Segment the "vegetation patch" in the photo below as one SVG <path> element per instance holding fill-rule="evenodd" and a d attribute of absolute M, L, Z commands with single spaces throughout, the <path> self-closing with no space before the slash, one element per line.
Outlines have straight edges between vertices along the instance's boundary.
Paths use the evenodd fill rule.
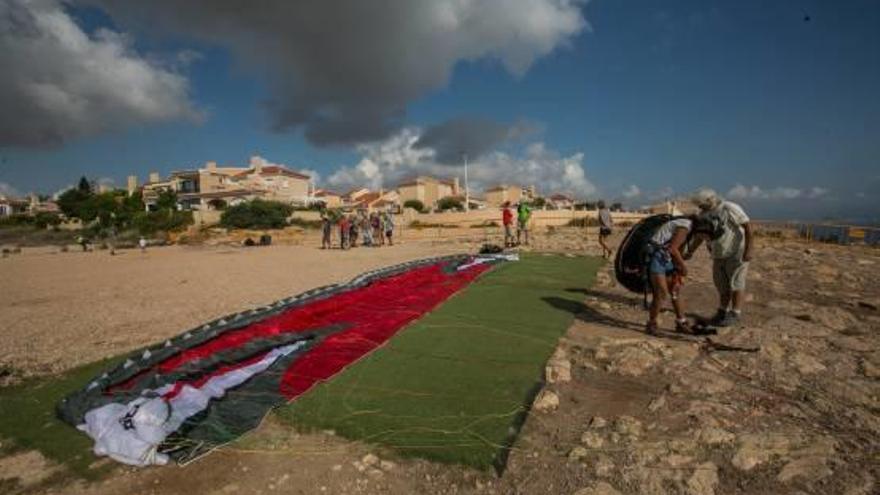
<path fill-rule="evenodd" d="M 276 201 L 270 201 L 258 199 L 250 201 L 231 206 L 224 210 L 221 216 L 220 225 L 227 228 L 248 229 L 282 229 L 288 224 L 287 219 L 293 212 L 293 206 Z"/>
<path fill-rule="evenodd" d="M 38 450 L 44 457 L 67 467 L 71 474 L 87 479 L 95 479 L 112 468 L 113 464 L 104 464 L 99 469 L 91 466 L 98 460 L 91 451 L 92 440 L 56 417 L 55 406 L 63 397 L 80 388 L 98 373 L 114 364 L 118 360 L 114 358 L 85 365 L 56 376 L 29 379 L 19 384 L 0 389 L 0 436 L 3 440 L 4 451 L 0 455 L 6 455 L 25 450 Z"/>

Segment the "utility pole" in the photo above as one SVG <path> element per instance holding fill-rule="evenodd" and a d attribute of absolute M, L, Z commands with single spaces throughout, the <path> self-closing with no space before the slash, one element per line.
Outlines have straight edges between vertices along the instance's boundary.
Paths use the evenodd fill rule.
<path fill-rule="evenodd" d="M 465 211 L 469 211 L 469 197 L 468 174 L 468 159 L 467 154 L 464 154 L 464 175 L 465 197 Z"/>

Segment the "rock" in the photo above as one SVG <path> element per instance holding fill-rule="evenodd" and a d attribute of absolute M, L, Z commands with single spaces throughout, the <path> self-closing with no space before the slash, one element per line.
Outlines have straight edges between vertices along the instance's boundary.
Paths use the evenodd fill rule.
<path fill-rule="evenodd" d="M 560 403 L 559 398 L 554 392 L 547 390 L 542 390 L 534 401 L 533 406 L 534 409 L 539 412 L 548 412 L 556 410 L 559 406 Z"/>
<path fill-rule="evenodd" d="M 598 307 L 603 310 L 605 310 L 607 311 L 612 309 L 611 305 L 608 303 L 603 301 L 598 303 Z"/>
<path fill-rule="evenodd" d="M 813 374 L 824 370 L 827 368 L 817 359 L 804 353 L 796 352 L 790 357 L 790 361 L 795 368 L 802 374 Z"/>
<path fill-rule="evenodd" d="M 869 378 L 880 378 L 880 366 L 871 361 L 866 359 L 861 359 L 861 365 L 862 373 Z"/>
<path fill-rule="evenodd" d="M 734 383 L 730 380 L 714 372 L 703 370 L 693 370 L 692 372 L 681 376 L 678 383 L 672 385 L 669 389 L 673 392 L 679 392 L 683 389 L 691 393 L 702 395 L 716 395 L 725 393 L 729 391 L 734 387 Z"/>
<path fill-rule="evenodd" d="M 799 478 L 810 481 L 815 481 L 831 475 L 832 471 L 827 465 L 827 459 L 823 457 L 809 456 L 791 461 L 785 465 L 777 477 L 780 482 L 788 482 L 796 478 Z"/>
<path fill-rule="evenodd" d="M 599 416 L 595 416 L 590 419 L 589 428 L 594 429 L 601 429 L 607 427 L 607 420 Z"/>
<path fill-rule="evenodd" d="M 376 466 L 379 462 L 379 458 L 375 455 L 371 453 L 364 456 L 361 461 L 364 465 L 369 467 Z"/>
<path fill-rule="evenodd" d="M 581 443 L 582 443 L 591 449 L 597 449 L 601 448 L 604 444 L 604 438 L 598 434 L 592 431 L 588 431 L 583 433 L 580 439 Z"/>
<path fill-rule="evenodd" d="M 571 362 L 565 355 L 564 351 L 558 350 L 550 360 L 548 360 L 545 370 L 545 378 L 548 383 L 562 383 L 571 381 Z"/>
<path fill-rule="evenodd" d="M 580 446 L 576 446 L 570 451 L 567 456 L 570 461 L 578 461 L 588 455 L 588 452 L 586 448 Z"/>
<path fill-rule="evenodd" d="M 694 436 L 702 443 L 710 445 L 715 445 L 729 443 L 735 440 L 736 436 L 732 433 L 724 429 L 710 426 L 702 428 L 696 431 Z"/>
<path fill-rule="evenodd" d="M 614 428 L 615 432 L 625 437 L 638 438 L 642 433 L 642 423 L 633 417 L 624 415 L 615 420 Z"/>
<path fill-rule="evenodd" d="M 368 468 L 360 461 L 353 461 L 352 464 L 355 469 L 359 472 L 363 472 Z"/>
<path fill-rule="evenodd" d="M 666 406 L 666 398 L 665 394 L 654 398 L 647 406 L 648 410 L 652 412 L 656 412 Z"/>
<path fill-rule="evenodd" d="M 611 356 L 611 361 L 606 368 L 608 372 L 615 373 L 626 376 L 640 376 L 659 363 L 661 358 L 656 351 L 649 347 L 642 345 L 636 346 L 629 346 Z"/>
<path fill-rule="evenodd" d="M 393 470 L 396 466 L 396 464 L 390 461 L 385 460 L 381 460 L 379 464 L 380 469 L 381 469 L 385 471 L 389 471 Z"/>
<path fill-rule="evenodd" d="M 665 458 L 665 461 L 669 466 L 677 468 L 688 465 L 693 461 L 693 457 L 676 454 L 671 454 Z"/>
<path fill-rule="evenodd" d="M 622 495 L 614 487 L 609 484 L 605 482 L 598 482 L 590 487 L 581 489 L 575 492 L 573 495 Z"/>
<path fill-rule="evenodd" d="M 718 474 L 718 467 L 713 463 L 707 462 L 698 466 L 687 482 L 687 493 L 690 495 L 715 495 L 715 488 L 719 481 Z"/>
<path fill-rule="evenodd" d="M 368 476 L 372 477 L 373 478 L 382 478 L 384 475 L 383 471 L 379 469 L 374 468 L 367 471 Z"/>
<path fill-rule="evenodd" d="M 741 470 L 748 471 L 758 465 L 766 462 L 775 456 L 782 456 L 788 454 L 792 439 L 784 432 L 763 432 L 742 435 L 739 439 L 739 446 L 737 451 L 731 461 L 734 466 Z"/>
<path fill-rule="evenodd" d="M 341 471 L 343 466 L 341 464 L 337 464 L 331 467 L 332 471 L 337 472 Z"/>
<path fill-rule="evenodd" d="M 856 303 L 859 307 L 871 310 L 876 311 L 878 310 L 878 306 L 880 306 L 880 303 L 876 302 L 872 302 L 861 300 Z"/>
<path fill-rule="evenodd" d="M 834 306 L 820 306 L 815 308 L 812 314 L 812 319 L 822 325 L 837 331 L 841 331 L 853 326 L 858 325 L 858 320 L 849 312 L 841 308 Z"/>
<path fill-rule="evenodd" d="M 608 457 L 604 455 L 600 455 L 596 460 L 593 466 L 595 475 L 598 477 L 606 477 L 610 476 L 613 472 L 615 468 L 614 463 Z"/>

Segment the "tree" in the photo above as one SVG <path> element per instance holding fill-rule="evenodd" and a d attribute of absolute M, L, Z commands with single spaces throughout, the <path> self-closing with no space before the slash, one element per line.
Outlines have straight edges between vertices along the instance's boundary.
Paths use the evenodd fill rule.
<path fill-rule="evenodd" d="M 623 210 L 623 208 L 622 203 L 618 202 L 616 202 L 612 204 L 610 208 L 611 211 L 616 211 L 618 212 Z"/>
<path fill-rule="evenodd" d="M 77 188 L 80 192 L 91 194 L 93 191 L 91 184 L 85 176 L 82 176 L 78 184 Z"/>
<path fill-rule="evenodd" d="M 424 204 L 419 200 L 415 199 L 411 199 L 404 202 L 403 206 L 406 208 L 410 208 L 414 209 L 419 212 L 424 212 L 425 208 Z"/>
<path fill-rule="evenodd" d="M 269 201 L 256 199 L 229 207 L 222 213 L 220 223 L 223 227 L 232 228 L 272 229 L 283 228 L 287 223 L 287 218 L 294 211 L 291 205 L 275 201 Z"/>
<path fill-rule="evenodd" d="M 462 202 L 459 198 L 453 197 L 445 197 L 438 200 L 437 204 L 437 208 L 442 211 L 446 211 L 452 209 L 460 211 L 463 210 L 463 206 Z"/>
<path fill-rule="evenodd" d="M 156 205 L 158 210 L 177 210 L 177 195 L 175 191 L 169 190 L 163 190 L 159 192 L 159 193 Z"/>
<path fill-rule="evenodd" d="M 57 203 L 64 215 L 70 218 L 78 218 L 83 219 L 85 206 L 93 196 L 89 189 L 85 191 L 79 188 L 72 188 L 63 192 L 58 198 Z"/>
<path fill-rule="evenodd" d="M 531 205 L 536 208 L 543 208 L 547 203 L 545 198 L 541 197 L 536 197 L 538 198 L 534 198 L 531 202 Z"/>

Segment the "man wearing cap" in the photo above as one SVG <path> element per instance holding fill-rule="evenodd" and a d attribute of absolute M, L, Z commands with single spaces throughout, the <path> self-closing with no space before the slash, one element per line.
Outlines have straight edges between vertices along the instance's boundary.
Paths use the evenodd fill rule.
<path fill-rule="evenodd" d="M 724 200 L 712 189 L 701 189 L 693 196 L 692 201 L 701 210 L 701 215 L 716 218 L 724 228 L 724 234 L 709 243 L 708 247 L 713 259 L 713 282 L 719 294 L 719 307 L 710 324 L 724 327 L 735 325 L 740 319 L 742 306 L 745 294 L 747 270 L 752 257 L 753 237 L 749 218 L 739 204 Z M 698 240 L 689 252 L 695 251 L 699 244 Z"/>

